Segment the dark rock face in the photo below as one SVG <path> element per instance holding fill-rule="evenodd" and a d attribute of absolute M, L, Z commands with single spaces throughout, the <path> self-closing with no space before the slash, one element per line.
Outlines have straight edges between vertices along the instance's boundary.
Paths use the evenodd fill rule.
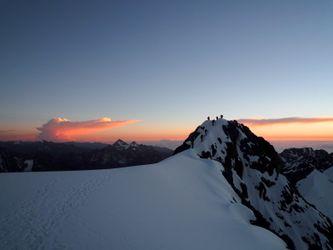
<path fill-rule="evenodd" d="M 22 171 L 24 170 L 26 166 L 23 159 L 12 154 L 6 150 L 2 149 L 0 149 L 0 172 L 7 172 L 8 169 L 13 169 L 13 171 L 17 172 Z"/>
<path fill-rule="evenodd" d="M 284 168 L 284 163 L 278 154 L 270 144 L 262 138 L 255 135 L 245 126 L 235 121 L 228 121 L 223 119 L 219 119 L 214 121 L 206 121 L 193 132 L 178 149 L 176 149 L 175 153 L 188 149 L 194 150 L 199 157 L 215 160 L 221 163 L 221 172 L 240 198 L 243 204 L 252 210 L 257 219 L 251 223 L 265 228 L 273 232 L 285 241 L 289 248 L 294 249 L 331 249 L 333 246 L 333 226 L 330 220 L 313 206 L 303 199 L 295 187 L 281 172 Z"/>
<path fill-rule="evenodd" d="M 315 150 L 311 148 L 292 148 L 288 149 L 285 149 L 280 155 L 284 162 L 284 166 L 282 172 L 291 182 L 295 183 L 304 178 L 308 175 L 315 169 L 322 171 L 326 170 L 328 168 L 333 166 L 333 153 L 330 154 L 324 150 Z"/>
<path fill-rule="evenodd" d="M 195 139 L 197 139 L 197 137 L 201 134 L 197 131 L 202 127 L 198 127 L 195 131 L 190 134 L 183 144 L 176 148 L 174 152 L 174 154 L 176 154 L 188 149 L 192 147 Z"/>
<path fill-rule="evenodd" d="M 44 171 L 86 170 L 108 168 L 115 168 L 154 163 L 158 162 L 172 155 L 172 150 L 165 148 L 143 145 L 133 142 L 130 144 L 119 140 L 112 145 L 97 143 L 62 143 L 44 142 L 0 142 L 0 172 Z"/>

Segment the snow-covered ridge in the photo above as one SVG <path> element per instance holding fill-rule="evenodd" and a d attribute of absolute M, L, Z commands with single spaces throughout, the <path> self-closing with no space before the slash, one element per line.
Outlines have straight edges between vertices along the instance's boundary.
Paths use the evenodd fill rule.
<path fill-rule="evenodd" d="M 333 187 L 333 166 L 322 172 L 318 170 L 314 170 L 304 179 L 298 182 L 297 185 L 298 189 L 303 196 L 310 202 L 315 205 L 318 209 L 330 217 L 331 221 L 333 221 L 333 201 L 332 197 L 333 197 L 332 193 Z"/>
<path fill-rule="evenodd" d="M 156 164 L 127 168 L 108 170 L 65 172 L 23 173 L 12 173 L 0 174 L 0 190 L 7 190 L 0 197 L 0 249 L 128 249 L 151 250 L 157 249 L 166 250 L 175 249 L 208 250 L 232 249 L 285 249 L 285 243 L 274 234 L 260 227 L 251 225 L 250 220 L 255 219 L 252 211 L 242 204 L 238 196 L 233 190 L 220 171 L 220 165 L 216 162 L 199 158 L 194 151 L 189 150 Z"/>
<path fill-rule="evenodd" d="M 289 248 L 302 249 L 312 248 L 325 249 L 331 249 L 333 246 L 332 238 L 333 228 L 331 221 L 322 213 L 302 198 L 295 187 L 289 183 L 285 176 L 279 174 L 284 165 L 282 160 L 272 146 L 262 138 L 256 136 L 245 126 L 235 121 L 228 121 L 224 119 L 219 119 L 215 120 L 207 120 L 196 129 L 174 153 L 178 153 L 188 149 L 192 149 L 202 158 L 213 159 L 220 163 L 220 167 L 223 174 L 240 198 L 242 203 L 252 210 L 256 216 L 254 223 L 270 230 L 280 236 L 288 244 Z"/>

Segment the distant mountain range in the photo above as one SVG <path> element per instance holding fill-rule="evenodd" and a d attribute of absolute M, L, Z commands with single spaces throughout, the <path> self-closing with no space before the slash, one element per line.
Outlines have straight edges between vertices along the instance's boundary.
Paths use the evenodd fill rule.
<path fill-rule="evenodd" d="M 100 169 L 124 167 L 131 166 L 155 163 L 160 161 L 172 155 L 173 151 L 167 148 L 138 144 L 135 142 L 129 143 L 119 140 L 112 145 L 100 143 L 81 143 L 77 142 L 57 143 L 44 141 L 40 142 L 0 142 L 0 172 L 44 171 L 73 170 L 85 170 Z"/>

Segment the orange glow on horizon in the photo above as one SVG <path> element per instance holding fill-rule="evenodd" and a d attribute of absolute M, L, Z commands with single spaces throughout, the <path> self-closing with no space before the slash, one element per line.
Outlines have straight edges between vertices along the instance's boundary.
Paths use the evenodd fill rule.
<path fill-rule="evenodd" d="M 37 139 L 37 135 L 31 132 L 32 133 L 26 133 L 24 134 L 20 133 L 16 133 L 0 134 L 0 141 L 36 141 Z"/>
<path fill-rule="evenodd" d="M 54 132 L 59 141 L 88 141 L 109 143 L 121 138 L 126 141 L 149 141 L 170 140 L 183 141 L 195 128 L 194 124 L 160 123 L 139 123 L 135 120 L 121 121 L 111 121 L 111 119 L 101 118 L 102 119 L 85 122 L 80 122 L 66 123 L 48 127 L 49 131 Z M 253 119 L 248 123 L 242 121 L 246 125 L 257 135 L 263 137 L 269 141 L 333 141 L 333 122 L 328 118 L 309 118 L 304 121 L 300 117 L 296 121 L 289 118 L 267 120 L 263 124 L 261 121 L 257 122 Z M 0 133 L 0 140 L 17 140 L 32 141 L 40 139 L 37 134 L 30 130 L 16 132 Z M 124 126 L 132 123 L 137 123 L 130 126 Z"/>
<path fill-rule="evenodd" d="M 122 139 L 126 141 L 148 141 L 171 140 L 183 141 L 187 138 L 188 134 L 192 132 L 191 130 L 182 129 L 176 130 L 178 129 L 165 129 L 165 130 L 161 128 L 159 129 L 147 127 L 139 127 L 129 129 L 125 128 L 121 128 L 99 133 L 88 135 L 89 134 L 78 136 L 77 139 L 81 141 L 96 141 L 107 142 L 114 141 L 118 139 Z"/>
<path fill-rule="evenodd" d="M 333 121 L 328 121 L 326 122 L 319 122 L 321 123 L 315 122 L 291 123 L 285 122 L 269 124 L 265 125 L 261 124 L 246 124 L 255 134 L 263 137 L 268 140 L 306 140 L 313 141 L 318 140 L 333 141 Z"/>

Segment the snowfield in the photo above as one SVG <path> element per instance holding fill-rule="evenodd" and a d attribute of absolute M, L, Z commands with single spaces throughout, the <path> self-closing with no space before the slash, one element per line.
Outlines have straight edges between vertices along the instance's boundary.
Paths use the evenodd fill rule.
<path fill-rule="evenodd" d="M 303 196 L 310 202 L 326 215 L 333 221 L 333 201 L 332 197 L 333 183 L 333 167 L 331 167 L 323 172 L 317 170 L 313 170 L 312 173 L 305 178 L 297 183 L 298 189 Z"/>
<path fill-rule="evenodd" d="M 0 197 L 0 249 L 140 249 L 144 250 L 157 249 L 285 249 L 285 243 L 273 233 L 249 223 L 254 217 L 250 209 L 240 204 L 239 198 L 223 176 L 217 162 L 200 158 L 190 149 L 157 164 L 118 169 L 89 171 L 33 173 L 13 173 L 0 175 L 0 188 L 2 193 Z"/>

